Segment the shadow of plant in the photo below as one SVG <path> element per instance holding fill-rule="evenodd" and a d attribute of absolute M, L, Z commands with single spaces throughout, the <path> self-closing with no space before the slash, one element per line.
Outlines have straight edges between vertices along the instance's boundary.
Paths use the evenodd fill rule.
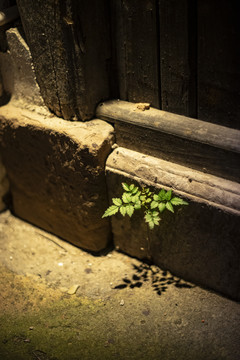
<path fill-rule="evenodd" d="M 114 287 L 114 289 L 123 289 L 127 287 L 132 288 L 130 289 L 143 287 L 142 286 L 144 282 L 150 282 L 153 289 L 159 297 L 165 292 L 166 292 L 169 286 L 174 286 L 178 288 L 193 288 L 194 286 L 188 283 L 181 279 L 174 276 L 167 271 L 163 271 L 157 267 L 158 266 L 145 264 L 144 263 L 138 266 L 132 263 L 133 268 L 135 271 L 131 278 L 125 277 L 122 279 L 123 283 Z"/>

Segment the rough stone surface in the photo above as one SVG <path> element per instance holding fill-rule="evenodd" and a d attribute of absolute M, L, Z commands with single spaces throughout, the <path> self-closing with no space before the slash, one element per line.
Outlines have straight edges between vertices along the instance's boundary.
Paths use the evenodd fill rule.
<path fill-rule="evenodd" d="M 115 245 L 121 250 L 131 255 L 142 259 L 150 256 L 155 263 L 186 279 L 221 292 L 235 299 L 240 299 L 240 274 L 239 257 L 240 253 L 239 206 L 239 184 L 212 176 L 152 157 L 119 147 L 109 156 L 106 167 L 109 198 L 116 197 L 122 192 L 121 181 L 132 182 L 150 186 L 156 191 L 162 187 L 167 189 L 172 188 L 174 192 L 189 201 L 189 205 L 176 210 L 174 215 L 168 212 L 163 214 L 160 226 L 149 232 L 144 221 L 141 213 L 136 213 L 131 219 L 127 216 L 124 218 L 119 215 L 112 217 L 112 223 Z"/>
<path fill-rule="evenodd" d="M 0 325 L 1 359 L 8 360 L 58 359 L 63 360 L 160 360 L 239 360 L 240 345 L 239 340 L 240 307 L 238 303 L 183 281 L 155 266 L 149 267 L 145 264 L 113 250 L 105 256 L 94 256 L 63 241 L 58 238 L 16 218 L 7 211 L 0 215 Z M 79 287 L 75 295 L 68 295 L 69 288 L 79 283 Z"/>
<path fill-rule="evenodd" d="M 3 161 L 8 174 L 13 200 L 14 211 L 18 216 L 71 242 L 88 250 L 99 251 L 107 246 L 109 238 L 110 229 L 108 220 L 102 220 L 101 217 L 107 205 L 106 183 L 104 170 L 106 158 L 111 150 L 113 138 L 113 130 L 112 126 L 100 120 L 95 119 L 85 124 L 69 122 L 53 117 L 45 117 L 7 105 L 7 106 L 0 108 L 0 141 L 2 148 Z"/>
<path fill-rule="evenodd" d="M 50 112 L 45 106 L 40 93 L 40 89 L 36 80 L 34 69 L 33 67 L 31 54 L 27 45 L 22 35 L 23 31 L 20 26 L 19 28 L 10 28 L 6 33 L 8 46 L 9 50 L 4 53 L 0 53 L 0 66 L 2 74 L 4 91 L 11 96 L 11 101 L 17 106 L 40 112 L 46 114 Z"/>
<path fill-rule="evenodd" d="M 9 185 L 8 180 L 6 175 L 6 171 L 4 166 L 3 165 L 1 155 L 0 153 L 0 212 L 4 210 L 6 207 L 6 205 L 4 201 L 4 195 L 5 197 L 9 190 Z"/>

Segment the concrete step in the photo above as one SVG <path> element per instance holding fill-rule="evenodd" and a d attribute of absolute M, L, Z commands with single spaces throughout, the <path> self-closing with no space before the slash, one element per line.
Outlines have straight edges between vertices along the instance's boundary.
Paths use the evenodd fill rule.
<path fill-rule="evenodd" d="M 132 359 L 155 360 L 238 360 L 240 348 L 239 335 L 240 308 L 238 303 L 184 281 L 155 266 L 149 267 L 140 261 L 122 254 L 114 250 L 97 257 L 78 248 L 13 216 L 7 211 L 0 214 L 0 266 L 1 270 L 0 289 L 0 354 L 2 359 L 11 360 L 22 359 L 26 360 L 36 358 L 70 360 L 111 359 L 128 360 Z"/>

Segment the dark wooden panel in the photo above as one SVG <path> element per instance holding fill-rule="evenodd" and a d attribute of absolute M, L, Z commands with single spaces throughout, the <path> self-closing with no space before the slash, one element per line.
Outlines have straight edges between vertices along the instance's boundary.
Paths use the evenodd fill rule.
<path fill-rule="evenodd" d="M 109 79 L 108 66 L 111 55 L 110 50 L 108 0 L 81 1 L 73 0 L 64 1 L 58 0 L 37 1 L 25 0 L 17 0 L 25 32 L 33 58 L 36 74 L 45 103 L 54 113 L 67 119 L 80 119 L 85 120 L 93 117 L 96 104 L 101 100 L 109 97 Z"/>
<path fill-rule="evenodd" d="M 158 44 L 157 17 L 156 1 L 152 0 L 117 0 L 112 3 L 112 9 L 114 40 L 116 48 L 116 57 L 118 73 L 118 77 L 120 98 L 126 100 L 134 102 L 149 102 L 153 106 L 159 108 L 159 77 L 158 54 Z"/>
<path fill-rule="evenodd" d="M 162 109 L 168 111 L 192 117 L 196 117 L 196 33 L 196 0 L 159 0 L 160 36 L 160 55 L 161 77 L 161 87 Z"/>
<path fill-rule="evenodd" d="M 234 152 L 223 149 L 216 148 L 204 143 L 199 143 L 159 131 L 127 123 L 125 123 L 118 121 L 115 126 L 116 136 L 116 141 L 119 146 L 123 147 L 149 155 L 168 161 L 173 162 L 178 164 L 223 178 L 234 181 L 239 182 L 240 178 L 240 170 L 239 166 L 240 160 L 240 155 Z"/>
<path fill-rule="evenodd" d="M 207 173 L 238 182 L 240 179 L 240 145 L 239 141 L 240 135 L 240 131 L 198 120 L 150 108 L 149 110 L 139 111 L 136 105 L 128 102 L 120 101 L 108 101 L 99 105 L 97 109 L 97 114 L 98 118 L 109 121 L 113 121 L 115 125 L 116 141 L 119 146 L 189 167 Z"/>
<path fill-rule="evenodd" d="M 198 2 L 198 26 L 199 30 L 198 63 L 198 100 L 199 104 L 198 111 L 200 119 L 240 129 L 240 53 L 239 49 L 240 39 L 240 25 L 239 21 L 240 7 L 239 0 L 202 0 Z"/>

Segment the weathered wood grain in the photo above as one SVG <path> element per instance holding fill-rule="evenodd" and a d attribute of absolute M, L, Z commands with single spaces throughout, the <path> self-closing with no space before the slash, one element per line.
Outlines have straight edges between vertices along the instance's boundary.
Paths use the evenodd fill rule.
<path fill-rule="evenodd" d="M 239 47 L 240 39 L 240 25 L 239 21 L 240 5 L 239 0 L 214 0 L 210 1 L 206 0 L 202 0 L 198 2 L 198 114 L 200 119 L 239 129 L 240 129 L 240 51 Z"/>
<path fill-rule="evenodd" d="M 159 82 L 158 47 L 157 11 L 156 2 L 152 0 L 147 1 L 143 0 L 115 0 L 112 5 L 112 16 L 114 19 L 113 37 L 116 48 L 116 57 L 118 73 L 119 93 L 121 99 L 136 102 L 149 102 L 153 106 L 159 108 L 159 93 L 160 89 Z"/>
<path fill-rule="evenodd" d="M 26 0 L 18 0 L 20 13 L 27 39 L 32 55 L 37 79 L 39 83 L 42 95 L 47 106 L 56 114 L 66 119 L 86 120 L 93 117 L 96 104 L 101 100 L 109 97 L 109 81 L 108 64 L 111 56 L 110 50 L 109 22 L 107 0 L 92 0 L 90 6 L 87 0 L 78 1 L 74 0 L 63 1 L 59 0 L 36 1 Z"/>
<path fill-rule="evenodd" d="M 160 58 L 161 80 L 161 91 L 162 109 L 168 111 L 192 117 L 197 117 L 196 110 L 196 32 L 196 0 L 181 0 L 159 0 L 160 36 Z"/>
<path fill-rule="evenodd" d="M 151 108 L 145 111 L 138 111 L 136 104 L 120 101 L 107 101 L 97 108 L 97 116 L 104 120 L 113 121 L 115 125 L 116 141 L 119 146 L 153 156 L 162 159 L 176 163 L 207 173 L 231 180 L 239 182 L 240 178 L 240 145 L 239 141 L 240 135 L 240 131 L 194 119 Z"/>

